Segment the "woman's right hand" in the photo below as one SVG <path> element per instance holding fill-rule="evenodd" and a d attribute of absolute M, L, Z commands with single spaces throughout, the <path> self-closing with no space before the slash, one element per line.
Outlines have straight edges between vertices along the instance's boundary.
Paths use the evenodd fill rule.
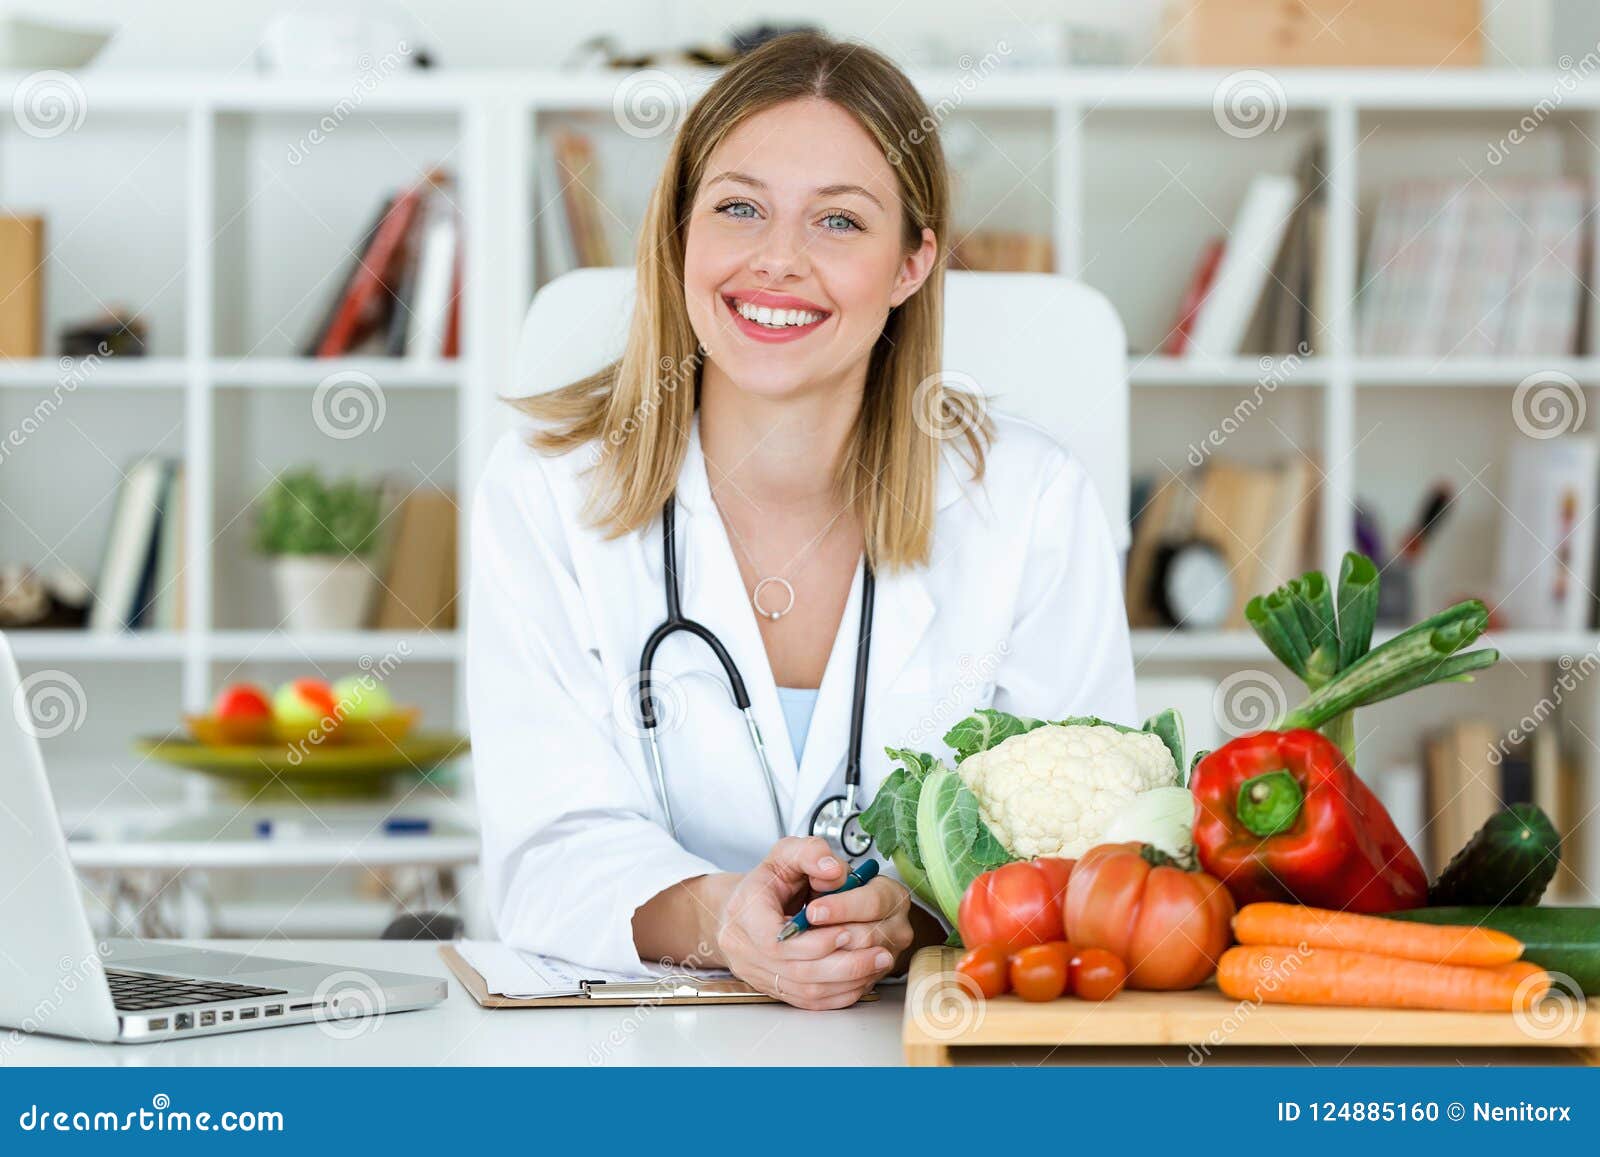
<path fill-rule="evenodd" d="M 831 854 L 828 843 L 817 837 L 788 837 L 778 841 L 765 860 L 743 876 L 721 911 L 716 942 L 729 970 L 746 983 L 793 1006 L 815 1010 L 847 1007 L 857 1001 L 892 967 L 893 955 L 884 946 L 836 947 L 818 956 L 814 938 L 824 936 L 847 940 L 837 929 L 818 928 L 781 942 L 776 939 L 792 910 L 813 894 L 836 890 L 844 881 L 848 868 Z"/>

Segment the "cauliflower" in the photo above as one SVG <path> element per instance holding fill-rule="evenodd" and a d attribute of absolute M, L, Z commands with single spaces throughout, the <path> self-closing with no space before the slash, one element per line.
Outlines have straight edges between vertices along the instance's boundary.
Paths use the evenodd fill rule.
<path fill-rule="evenodd" d="M 981 817 L 1006 848 L 1019 857 L 1051 856 L 1078 857 L 1098 842 L 1108 822 L 1129 800 L 1148 790 L 1178 784 L 1179 773 L 1169 746 L 1156 733 L 1123 730 L 1109 725 L 1047 724 L 1016 735 L 962 760 L 956 770 L 978 801 Z"/>

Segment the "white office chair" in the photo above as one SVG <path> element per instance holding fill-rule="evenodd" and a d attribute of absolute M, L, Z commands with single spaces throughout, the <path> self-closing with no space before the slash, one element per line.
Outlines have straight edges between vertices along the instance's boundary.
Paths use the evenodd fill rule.
<path fill-rule="evenodd" d="M 983 392 L 994 409 L 1026 418 L 1049 431 L 1082 461 L 1098 488 L 1120 550 L 1129 544 L 1129 402 L 1124 329 L 1114 309 L 1098 291 L 1065 278 L 1046 274 L 954 272 L 947 274 L 944 367 L 954 383 Z M 538 395 L 590 374 L 621 354 L 633 300 L 634 272 L 631 268 L 595 268 L 573 271 L 547 284 L 537 295 L 524 322 L 515 362 L 514 396 Z"/>

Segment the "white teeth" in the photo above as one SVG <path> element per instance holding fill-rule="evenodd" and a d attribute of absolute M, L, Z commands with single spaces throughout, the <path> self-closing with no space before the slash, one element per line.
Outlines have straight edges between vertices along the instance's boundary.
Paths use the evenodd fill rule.
<path fill-rule="evenodd" d="M 763 306 L 757 306 L 742 301 L 737 303 L 736 309 L 739 314 L 749 320 L 770 328 L 810 325 L 820 320 L 825 315 L 813 311 L 790 309 L 775 309 Z"/>

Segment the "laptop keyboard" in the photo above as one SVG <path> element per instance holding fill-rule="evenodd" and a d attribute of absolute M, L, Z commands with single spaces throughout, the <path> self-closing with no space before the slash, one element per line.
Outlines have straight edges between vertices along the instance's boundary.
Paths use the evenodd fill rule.
<path fill-rule="evenodd" d="M 287 994 L 287 990 L 223 982 L 165 976 L 107 967 L 105 972 L 112 994 L 115 1008 L 120 1011 L 138 1011 Z"/>

